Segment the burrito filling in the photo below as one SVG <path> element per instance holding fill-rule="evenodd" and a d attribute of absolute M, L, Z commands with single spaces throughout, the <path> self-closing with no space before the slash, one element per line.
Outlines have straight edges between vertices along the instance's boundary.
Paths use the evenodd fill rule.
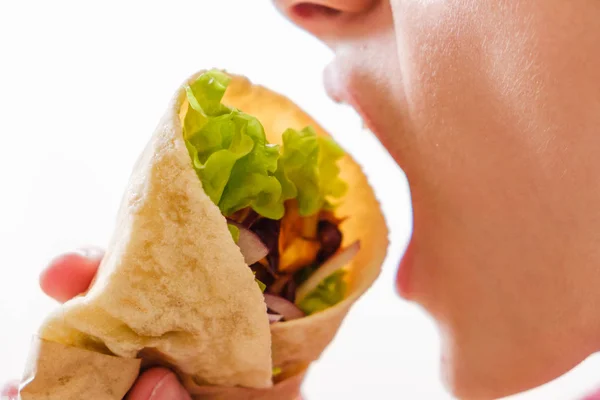
<path fill-rule="evenodd" d="M 342 249 L 343 236 L 339 226 L 342 220 L 335 215 L 335 209 L 347 191 L 347 185 L 339 176 L 337 161 L 344 156 L 344 152 L 331 138 L 318 136 L 310 126 L 301 130 L 289 129 L 282 133 L 282 146 L 267 143 L 264 129 L 258 119 L 239 110 L 225 106 L 221 102 L 231 78 L 216 69 L 203 74 L 185 88 L 189 105 L 183 120 L 183 134 L 193 165 L 206 193 L 227 219 L 228 227 L 246 262 L 254 273 L 257 283 L 263 292 L 271 323 L 291 320 L 322 311 L 340 302 L 345 296 L 347 287 L 345 267 L 359 250 L 358 241 Z"/>

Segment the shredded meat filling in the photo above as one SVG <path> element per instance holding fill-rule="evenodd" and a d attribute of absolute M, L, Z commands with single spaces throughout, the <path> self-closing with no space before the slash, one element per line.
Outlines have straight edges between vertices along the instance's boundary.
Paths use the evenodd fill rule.
<path fill-rule="evenodd" d="M 332 217 L 331 212 L 323 212 L 315 216 L 305 217 L 299 216 L 294 204 L 287 205 L 286 215 L 279 221 L 269 219 L 262 217 L 252 210 L 248 209 L 242 210 L 236 213 L 235 220 L 249 229 L 257 235 L 269 250 L 268 256 L 250 266 L 254 272 L 257 279 L 266 285 L 265 292 L 282 297 L 291 302 L 295 301 L 297 288 L 303 282 L 334 254 L 338 251 L 342 242 L 342 234 L 338 226 L 341 220 Z"/>

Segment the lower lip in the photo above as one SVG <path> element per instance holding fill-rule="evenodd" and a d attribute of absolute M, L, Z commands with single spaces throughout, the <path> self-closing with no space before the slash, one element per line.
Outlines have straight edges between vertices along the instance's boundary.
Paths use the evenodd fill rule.
<path fill-rule="evenodd" d="M 413 241 L 411 239 L 403 256 L 399 265 L 396 280 L 396 284 L 397 290 L 401 297 L 408 299 L 410 298 L 410 271 L 411 271 L 414 258 Z"/>

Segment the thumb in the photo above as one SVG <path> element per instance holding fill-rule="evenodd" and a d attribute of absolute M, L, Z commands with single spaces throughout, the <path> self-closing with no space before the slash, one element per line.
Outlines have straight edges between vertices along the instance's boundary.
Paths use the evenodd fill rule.
<path fill-rule="evenodd" d="M 126 398 L 128 400 L 191 400 L 190 396 L 185 390 L 178 380 L 175 374 L 168 369 L 160 368 L 153 368 L 143 373 L 138 379 Z"/>

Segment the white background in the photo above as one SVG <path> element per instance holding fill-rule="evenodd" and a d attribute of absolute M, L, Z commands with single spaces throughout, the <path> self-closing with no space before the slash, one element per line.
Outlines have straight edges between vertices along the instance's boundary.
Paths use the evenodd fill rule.
<path fill-rule="evenodd" d="M 322 123 L 363 164 L 381 200 L 391 229 L 391 245 L 383 274 L 372 290 L 355 306 L 334 343 L 312 369 L 305 386 L 306 399 L 449 399 L 438 377 L 438 337 L 433 323 L 419 308 L 398 299 L 393 290 L 393 275 L 410 233 L 410 206 L 408 189 L 401 172 L 373 138 L 361 129 L 361 122 L 352 110 L 328 101 L 321 86 L 321 70 L 332 55 L 325 47 L 284 20 L 266 0 L 214 1 L 172 1 L 155 4 L 148 1 L 0 1 L 0 329 L 0 381 L 20 376 L 30 337 L 45 314 L 55 306 L 38 288 L 37 275 L 54 255 L 87 244 L 106 245 L 113 226 L 113 218 L 131 168 L 175 90 L 184 78 L 197 70 L 212 67 L 226 68 L 288 95 Z M 557 381 L 515 399 L 573 399 L 600 383 L 600 361 L 597 356 Z"/>

